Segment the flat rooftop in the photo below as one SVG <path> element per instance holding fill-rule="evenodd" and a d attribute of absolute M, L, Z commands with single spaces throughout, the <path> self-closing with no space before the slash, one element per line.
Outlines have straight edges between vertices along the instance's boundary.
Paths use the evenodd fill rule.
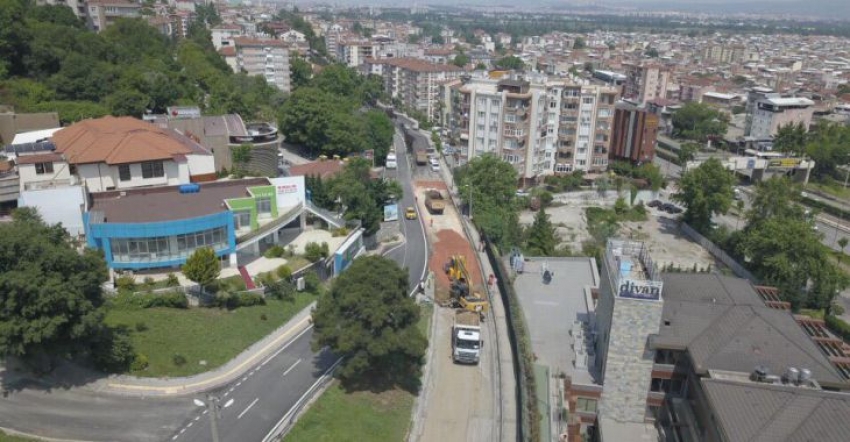
<path fill-rule="evenodd" d="M 250 196 L 247 189 L 256 186 L 271 185 L 266 178 L 253 178 L 249 179 L 212 182 L 200 184 L 200 192 L 180 194 L 178 186 L 169 186 L 121 191 L 112 191 L 93 194 L 91 212 L 102 212 L 104 223 L 141 223 L 171 221 L 199 217 L 223 212 L 228 210 L 224 203 L 225 199 L 246 197 Z"/>
<path fill-rule="evenodd" d="M 591 385 L 597 377 L 591 368 L 577 368 L 574 364 L 575 354 L 571 332 L 575 321 L 592 322 L 592 309 L 587 306 L 586 287 L 598 287 L 598 273 L 592 258 L 527 258 L 525 262 L 523 273 L 518 274 L 513 284 L 520 302 L 529 332 L 533 351 L 538 358 L 538 363 L 548 365 L 553 374 L 564 373 L 572 378 L 573 383 Z M 552 281 L 547 284 L 543 282 L 543 273 L 546 268 L 553 273 Z"/>

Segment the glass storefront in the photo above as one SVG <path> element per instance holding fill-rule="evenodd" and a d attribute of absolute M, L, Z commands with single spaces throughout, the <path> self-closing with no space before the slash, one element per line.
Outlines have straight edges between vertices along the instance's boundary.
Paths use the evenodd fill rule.
<path fill-rule="evenodd" d="M 114 262 L 124 263 L 137 262 L 149 262 L 166 261 L 185 258 L 192 254 L 197 248 L 208 247 L 218 250 L 228 247 L 228 237 L 226 227 L 219 227 L 194 233 L 174 235 L 165 237 L 127 238 L 113 238 L 110 243 Z"/>

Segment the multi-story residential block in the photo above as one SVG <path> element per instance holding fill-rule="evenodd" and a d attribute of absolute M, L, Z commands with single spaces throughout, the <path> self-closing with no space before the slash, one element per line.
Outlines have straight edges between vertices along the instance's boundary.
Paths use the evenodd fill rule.
<path fill-rule="evenodd" d="M 86 4 L 87 20 L 89 27 L 98 32 L 102 31 L 115 22 L 118 18 L 138 17 L 141 9 L 141 5 L 127 0 L 87 0 Z"/>
<path fill-rule="evenodd" d="M 234 41 L 238 71 L 244 71 L 251 75 L 259 75 L 266 79 L 267 83 L 276 87 L 284 92 L 290 92 L 290 55 L 289 46 L 283 41 L 271 39 L 256 39 L 237 37 Z"/>
<path fill-rule="evenodd" d="M 769 97 L 757 101 L 751 115 L 751 125 L 750 136 L 756 139 L 768 139 L 775 135 L 780 127 L 790 124 L 802 124 L 807 130 L 811 122 L 814 109 L 814 102 L 806 98 L 793 98 Z"/>
<path fill-rule="evenodd" d="M 460 156 L 466 160 L 488 153 L 494 154 L 513 164 L 523 180 L 533 180 L 541 176 L 578 170 L 589 171 L 602 171 L 607 168 L 613 107 L 618 95 L 616 88 L 562 80 L 550 80 L 541 75 L 527 78 L 518 77 L 501 79 L 471 78 L 463 84 L 454 87 L 451 105 L 453 115 L 450 126 L 453 140 L 459 144 Z"/>
<path fill-rule="evenodd" d="M 385 90 L 393 99 L 399 99 L 405 108 L 411 109 L 421 112 L 433 121 L 439 120 L 441 107 L 445 105 L 440 98 L 440 89 L 443 82 L 459 77 L 462 71 L 458 66 L 429 63 L 423 60 L 407 58 L 390 58 L 388 59 L 368 59 L 364 65 L 364 71 L 382 76 Z"/>
<path fill-rule="evenodd" d="M 357 67 L 365 63 L 368 58 L 375 58 L 376 47 L 370 39 L 357 38 L 341 40 L 337 43 L 337 58 L 343 63 L 351 67 Z"/>
<path fill-rule="evenodd" d="M 706 60 L 717 63 L 732 64 L 736 64 L 741 63 L 744 59 L 746 50 L 746 46 L 740 45 L 715 44 L 704 47 L 703 56 Z"/>
<path fill-rule="evenodd" d="M 667 88 L 670 74 L 669 70 L 662 66 L 657 64 L 640 64 L 624 63 L 626 79 L 623 94 L 624 98 L 638 102 L 639 105 L 658 98 L 666 98 L 667 92 Z"/>
<path fill-rule="evenodd" d="M 626 160 L 635 163 L 651 163 L 654 158 L 655 148 L 657 143 L 658 119 L 657 115 L 651 113 L 646 110 L 621 102 L 616 107 L 613 121 L 612 138 L 609 154 L 609 159 Z"/>
<path fill-rule="evenodd" d="M 216 50 L 219 50 L 224 47 L 233 46 L 235 38 L 245 35 L 241 26 L 234 24 L 222 24 L 213 27 L 210 29 L 212 42 Z"/>

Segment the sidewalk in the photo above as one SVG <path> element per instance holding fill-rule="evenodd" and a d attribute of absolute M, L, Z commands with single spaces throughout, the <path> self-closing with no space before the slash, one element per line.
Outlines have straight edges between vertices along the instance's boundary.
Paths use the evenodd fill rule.
<path fill-rule="evenodd" d="M 59 386 L 78 385 L 83 389 L 99 393 L 143 397 L 163 397 L 189 395 L 213 389 L 225 385 L 243 375 L 250 370 L 262 366 L 275 355 L 286 348 L 286 343 L 299 336 L 312 326 L 311 314 L 315 301 L 295 316 L 288 322 L 248 348 L 224 365 L 210 371 L 189 377 L 163 378 L 146 378 L 123 375 L 116 375 L 105 377 L 82 368 L 67 366 L 68 370 L 57 370 L 52 374 L 41 378 L 33 379 L 10 370 L 1 370 L 3 381 L 12 384 L 23 381 L 34 381 L 38 383 Z"/>

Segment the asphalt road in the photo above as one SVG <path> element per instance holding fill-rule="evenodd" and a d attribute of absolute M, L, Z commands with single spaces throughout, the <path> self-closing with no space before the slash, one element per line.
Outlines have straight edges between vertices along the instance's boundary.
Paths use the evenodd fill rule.
<path fill-rule="evenodd" d="M 680 178 L 682 170 L 681 166 L 679 166 L 662 158 L 658 156 L 654 156 L 653 163 L 657 165 L 661 170 L 665 177 L 671 179 L 676 179 Z"/>
<path fill-rule="evenodd" d="M 412 182 L 411 160 L 405 146 L 404 139 L 397 129 L 394 138 L 394 145 L 398 160 L 398 167 L 394 173 L 395 177 L 402 185 L 404 193 L 403 197 L 399 202 L 400 227 L 402 235 L 406 238 L 405 244 L 389 252 L 387 256 L 408 269 L 411 288 L 424 278 L 428 255 L 428 248 L 421 222 L 421 214 L 414 220 L 406 220 L 403 213 L 407 207 L 414 207 L 418 209 L 415 198 Z"/>
<path fill-rule="evenodd" d="M 36 386 L 24 386 L 5 397 L 0 395 L 0 426 L 39 436 L 86 441 L 132 442 L 175 441 L 207 442 L 211 440 L 209 414 L 193 404 L 193 399 L 207 400 L 203 397 L 153 398 L 145 399 L 99 394 L 80 388 L 46 390 Z M 232 397 L 234 405 L 221 411 L 219 433 L 221 441 L 260 442 L 281 419 L 289 415 L 291 409 L 336 359 L 326 351 L 314 353 L 309 349 L 312 329 L 289 342 L 278 352 L 231 384 L 212 393 L 222 397 L 222 404 Z M 403 219 L 403 209 L 415 205 L 409 164 L 403 139 L 397 131 L 394 141 L 399 160 L 399 169 L 394 172 L 404 188 L 404 196 L 399 203 L 401 229 L 407 241 L 386 255 L 409 270 L 411 291 L 424 275 L 427 262 L 427 243 L 420 222 Z"/>
<path fill-rule="evenodd" d="M 312 352 L 310 346 L 313 331 L 312 327 L 291 341 L 280 352 L 229 385 L 212 393 L 220 398 L 221 405 L 233 400 L 232 406 L 221 409 L 218 424 L 220 442 L 261 441 L 271 432 L 288 412 L 334 363 L 337 359 L 328 351 Z M 176 432 L 167 439 L 179 442 L 208 442 L 212 440 L 210 414 L 206 408 L 197 406 Z"/>

